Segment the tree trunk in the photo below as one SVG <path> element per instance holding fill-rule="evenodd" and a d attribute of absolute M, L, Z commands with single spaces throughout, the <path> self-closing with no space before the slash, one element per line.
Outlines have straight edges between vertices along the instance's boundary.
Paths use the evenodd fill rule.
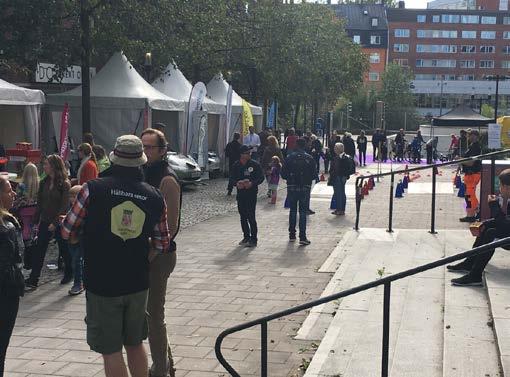
<path fill-rule="evenodd" d="M 263 128 L 265 128 L 267 126 L 268 122 L 267 115 L 268 117 L 268 111 L 269 101 L 266 97 L 264 100 L 263 109 Z"/>
<path fill-rule="evenodd" d="M 295 106 L 295 110 L 293 126 L 296 130 L 297 128 L 298 119 L 299 115 L 300 107 L 300 102 L 297 102 Z"/>

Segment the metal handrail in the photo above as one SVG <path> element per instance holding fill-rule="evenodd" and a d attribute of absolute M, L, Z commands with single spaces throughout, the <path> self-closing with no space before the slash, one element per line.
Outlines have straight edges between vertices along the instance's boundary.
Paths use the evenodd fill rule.
<path fill-rule="evenodd" d="M 358 176 L 355 183 L 356 193 L 356 217 L 354 229 L 359 231 L 359 224 L 362 198 L 361 191 L 364 180 L 372 178 L 378 178 L 387 176 L 391 176 L 389 205 L 388 232 L 393 232 L 393 199 L 395 175 L 400 174 L 405 174 L 410 172 L 429 169 L 433 169 L 432 180 L 432 192 L 431 215 L 431 222 L 430 233 L 434 234 L 437 233 L 435 227 L 435 215 L 436 193 L 436 182 L 437 168 L 446 166 L 455 165 L 466 162 L 491 158 L 491 193 L 494 193 L 495 189 L 495 157 L 510 153 L 510 149 L 506 149 L 501 151 L 492 152 L 471 157 L 463 158 L 451 161 L 408 168 L 402 170 L 390 171 L 390 172 Z"/>
<path fill-rule="evenodd" d="M 240 377 L 240 375 L 226 360 L 222 354 L 221 347 L 224 338 L 233 333 L 244 330 L 257 325 L 261 325 L 261 377 L 267 377 L 268 372 L 267 367 L 268 360 L 267 355 L 267 323 L 272 320 L 293 314 L 307 309 L 361 292 L 384 284 L 383 317 L 383 326 L 382 349 L 381 372 L 381 377 L 388 377 L 389 361 L 389 337 L 390 315 L 390 305 L 391 283 L 398 280 L 475 255 L 490 251 L 498 247 L 502 247 L 510 245 L 510 236 L 472 249 L 452 256 L 447 257 L 410 269 L 361 285 L 327 296 L 284 310 L 229 328 L 221 332 L 217 338 L 215 344 L 215 353 L 218 360 L 223 367 L 234 377 Z"/>

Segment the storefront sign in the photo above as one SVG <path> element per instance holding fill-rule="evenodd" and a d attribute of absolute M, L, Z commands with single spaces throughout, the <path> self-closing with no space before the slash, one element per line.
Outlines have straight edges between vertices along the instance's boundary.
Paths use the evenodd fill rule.
<path fill-rule="evenodd" d="M 36 82 L 44 83 L 53 82 L 51 83 L 74 84 L 82 84 L 81 75 L 81 67 L 76 65 L 70 66 L 65 71 L 63 76 L 59 82 L 57 74 L 58 71 L 55 64 L 43 63 L 38 63 L 35 75 Z M 95 66 L 90 69 L 90 77 L 92 78 L 96 73 Z"/>

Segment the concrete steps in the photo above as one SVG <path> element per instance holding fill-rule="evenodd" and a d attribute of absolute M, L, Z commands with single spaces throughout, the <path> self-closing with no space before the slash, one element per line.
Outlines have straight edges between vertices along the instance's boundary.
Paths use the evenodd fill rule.
<path fill-rule="evenodd" d="M 392 284 L 390 324 L 390 376 L 436 377 L 443 376 L 501 376 L 494 337 L 492 330 L 487 324 L 489 318 L 487 300 L 481 289 L 474 293 L 473 303 L 468 308 L 465 288 L 452 288 L 448 280 L 445 284 L 445 268 L 438 268 Z M 376 279 L 382 271 L 385 275 L 394 273 L 441 258 L 447 249 L 449 254 L 470 248 L 472 239 L 466 231 L 451 231 L 432 235 L 423 230 L 398 230 L 391 235 L 380 229 L 364 229 L 357 233 L 348 234 L 323 267 L 326 272 L 336 263 L 340 264 L 328 288 L 328 294 Z M 305 377 L 359 377 L 380 376 L 381 362 L 383 286 L 345 298 L 338 303 L 333 317 L 329 312 L 330 323 L 317 351 L 306 372 Z M 321 312 L 309 314 L 316 319 L 325 315 L 326 304 Z M 312 330 L 303 328 L 303 334 L 319 335 Z M 473 315 L 465 319 L 465 310 Z"/>

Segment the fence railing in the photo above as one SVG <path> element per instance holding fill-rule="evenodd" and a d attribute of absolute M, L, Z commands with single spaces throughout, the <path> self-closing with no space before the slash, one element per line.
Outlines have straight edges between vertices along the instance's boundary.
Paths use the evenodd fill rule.
<path fill-rule="evenodd" d="M 474 248 L 470 250 L 410 269 L 358 286 L 300 305 L 247 322 L 227 329 L 220 333 L 215 342 L 215 350 L 216 356 L 221 365 L 229 372 L 231 376 L 238 377 L 242 376 L 227 361 L 222 353 L 221 346 L 223 341 L 228 335 L 259 325 L 261 329 L 261 377 L 268 377 L 268 322 L 286 316 L 326 303 L 358 293 L 373 288 L 384 285 L 383 313 L 382 353 L 381 360 L 381 377 L 389 377 L 389 345 L 390 323 L 390 305 L 391 283 L 398 280 L 435 268 L 478 254 L 497 248 L 510 245 L 510 236 L 491 243 Z"/>
<path fill-rule="evenodd" d="M 401 174 L 428 169 L 432 170 L 432 193 L 431 210 L 430 233 L 436 233 L 435 224 L 436 200 L 436 183 L 437 169 L 440 167 L 449 166 L 471 161 L 487 159 L 491 159 L 491 193 L 495 192 L 495 161 L 496 157 L 510 153 L 510 149 L 498 151 L 461 159 L 434 164 L 419 166 L 414 166 L 406 169 L 368 175 L 358 176 L 355 183 L 356 191 L 356 217 L 354 229 L 359 230 L 360 215 L 362 198 L 361 191 L 364 181 L 373 178 L 378 178 L 390 176 L 390 186 L 388 226 L 388 232 L 393 232 L 393 203 L 395 183 L 395 176 Z"/>

